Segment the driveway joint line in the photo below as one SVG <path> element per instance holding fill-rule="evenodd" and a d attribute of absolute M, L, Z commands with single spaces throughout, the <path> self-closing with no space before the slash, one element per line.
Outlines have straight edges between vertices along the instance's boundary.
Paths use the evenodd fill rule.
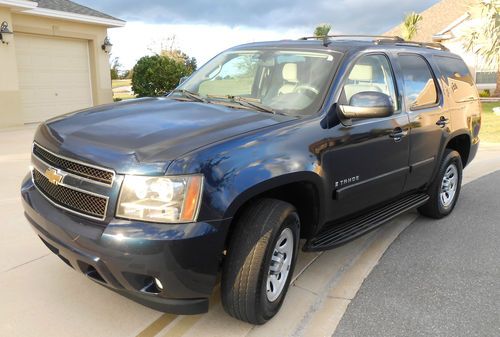
<path fill-rule="evenodd" d="M 52 254 L 50 253 L 48 253 L 44 255 L 31 260 L 13 267 L 10 268 L 1 272 L 0 273 L 1 274 L 7 273 L 8 272 L 14 270 L 31 263 L 39 260 Z"/>

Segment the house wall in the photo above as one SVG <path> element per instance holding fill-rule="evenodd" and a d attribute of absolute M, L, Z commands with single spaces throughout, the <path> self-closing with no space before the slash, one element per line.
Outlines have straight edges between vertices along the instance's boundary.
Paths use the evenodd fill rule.
<path fill-rule="evenodd" d="M 107 26 L 80 23 L 14 12 L 7 8 L 0 7 L 0 21 L 7 21 L 11 30 L 14 31 L 13 41 L 8 45 L 0 45 L 0 127 L 16 126 L 22 124 L 21 110 L 15 46 L 16 33 L 24 33 L 52 37 L 61 37 L 83 39 L 88 41 L 92 89 L 93 104 L 98 105 L 112 102 L 112 92 L 110 75 L 109 56 L 100 48 L 107 34 Z"/>
<path fill-rule="evenodd" d="M 494 65 L 487 64 L 484 59 L 483 59 L 475 53 L 466 51 L 464 47 L 464 42 L 462 37 L 467 34 L 472 29 L 476 26 L 481 25 L 483 19 L 478 18 L 478 13 L 473 13 L 473 18 L 467 20 L 450 30 L 449 34 L 455 38 L 444 40 L 440 42 L 454 53 L 460 55 L 468 66 L 475 79 L 477 71 L 487 71 L 496 72 L 497 70 Z M 477 85 L 480 90 L 485 89 L 494 90 L 497 83 L 493 82 L 491 83 L 483 83 Z"/>
<path fill-rule="evenodd" d="M 15 41 L 13 41 L 8 45 L 0 43 L 0 127 L 5 126 L 17 125 L 21 123 L 20 108 L 20 97 L 17 70 L 17 66 L 15 48 Z M 0 7 L 0 22 L 7 21 L 11 30 L 12 30 L 12 19 L 10 9 Z"/>

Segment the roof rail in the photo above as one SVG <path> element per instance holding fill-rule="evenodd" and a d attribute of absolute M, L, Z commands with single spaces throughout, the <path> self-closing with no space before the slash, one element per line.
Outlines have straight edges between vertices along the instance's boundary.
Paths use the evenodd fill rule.
<path fill-rule="evenodd" d="M 323 39 L 323 45 L 326 46 L 331 42 L 330 39 L 335 38 L 353 38 L 351 39 L 360 38 L 371 38 L 375 44 L 392 44 L 404 46 L 410 46 L 427 48 L 445 51 L 449 51 L 449 49 L 439 43 L 427 42 L 407 41 L 402 38 L 398 36 L 369 35 L 328 35 L 324 36 L 312 36 L 302 37 L 298 40 L 318 40 Z"/>
<path fill-rule="evenodd" d="M 445 51 L 449 51 L 449 49 L 443 45 L 439 43 L 429 42 L 422 42 L 410 41 L 407 41 L 403 42 L 399 42 L 395 45 L 406 46 L 421 47 L 425 48 L 438 50 Z"/>
<path fill-rule="evenodd" d="M 313 40 L 313 39 L 317 40 L 322 39 L 323 41 L 323 45 L 327 47 L 330 42 L 330 39 L 339 38 L 348 38 L 352 39 L 361 38 L 367 38 L 372 39 L 373 42 L 384 40 L 390 41 L 394 43 L 395 42 L 404 42 L 405 40 L 398 36 L 394 36 L 372 35 L 366 35 L 359 34 L 355 35 L 337 35 L 315 36 L 310 36 L 302 37 L 298 40 Z"/>

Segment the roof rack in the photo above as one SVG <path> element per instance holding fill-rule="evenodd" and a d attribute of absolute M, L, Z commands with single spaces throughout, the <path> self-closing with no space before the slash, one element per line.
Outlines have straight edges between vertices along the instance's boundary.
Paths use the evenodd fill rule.
<path fill-rule="evenodd" d="M 351 38 L 349 39 L 358 38 L 365 38 L 372 39 L 373 42 L 383 41 L 387 40 L 388 42 L 391 41 L 392 43 L 397 42 L 404 42 L 405 40 L 398 36 L 394 36 L 372 35 L 365 35 L 360 34 L 356 35 L 338 35 L 314 36 L 310 36 L 302 37 L 298 40 L 313 40 L 313 39 L 317 40 L 322 39 L 323 41 L 323 45 L 326 46 L 331 42 L 330 39 L 337 38 Z"/>
<path fill-rule="evenodd" d="M 396 43 L 396 45 L 407 46 L 421 47 L 426 48 L 444 51 L 449 51 L 449 49 L 443 45 L 439 43 L 427 42 L 406 41 L 405 41 L 406 42 Z"/>
<path fill-rule="evenodd" d="M 327 35 L 325 36 L 319 36 L 321 37 L 313 36 L 302 37 L 298 40 L 318 40 L 322 39 L 325 47 L 329 45 L 330 39 L 337 38 L 348 38 L 352 39 L 359 38 L 366 38 L 371 39 L 376 44 L 392 44 L 404 46 L 410 46 L 427 48 L 445 51 L 449 51 L 449 49 L 439 43 L 425 42 L 407 41 L 402 38 L 398 36 L 369 35 Z"/>

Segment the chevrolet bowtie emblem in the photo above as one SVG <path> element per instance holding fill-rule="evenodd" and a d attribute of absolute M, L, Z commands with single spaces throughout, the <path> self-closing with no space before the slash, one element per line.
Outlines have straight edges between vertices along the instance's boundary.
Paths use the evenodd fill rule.
<path fill-rule="evenodd" d="M 49 182 L 55 185 L 58 185 L 62 180 L 63 176 L 59 174 L 58 174 L 56 170 L 52 168 L 48 168 L 45 172 L 45 175 Z"/>

